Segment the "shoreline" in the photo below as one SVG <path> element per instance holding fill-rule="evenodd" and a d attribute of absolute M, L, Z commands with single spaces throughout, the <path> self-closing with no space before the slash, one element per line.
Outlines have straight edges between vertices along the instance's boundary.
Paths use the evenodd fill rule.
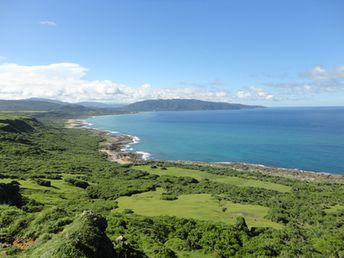
<path fill-rule="evenodd" d="M 133 152 L 130 146 L 139 142 L 139 138 L 134 136 L 122 134 L 104 130 L 92 128 L 91 129 L 90 124 L 80 119 L 68 119 L 65 124 L 65 128 L 73 129 L 74 128 L 82 129 L 86 129 L 90 131 L 94 134 L 103 137 L 105 141 L 100 144 L 99 151 L 107 156 L 110 161 L 116 162 L 120 164 L 129 164 L 140 163 L 147 160 L 150 154 L 143 152 Z"/>
<path fill-rule="evenodd" d="M 99 129 L 91 128 L 90 124 L 81 119 L 68 119 L 65 125 L 65 128 L 73 128 L 86 129 L 91 131 L 95 134 L 104 137 L 105 141 L 100 146 L 99 151 L 108 156 L 109 160 L 121 164 L 139 164 L 153 162 L 161 162 L 190 165 L 207 166 L 221 168 L 230 168 L 237 171 L 246 171 L 253 170 L 264 174 L 285 176 L 302 180 L 309 180 L 313 181 L 318 179 L 335 180 L 340 180 L 340 182 L 344 182 L 344 175 L 327 172 L 319 172 L 293 168 L 287 168 L 268 166 L 261 164 L 257 164 L 241 162 L 229 162 L 225 161 L 217 162 L 193 161 L 181 160 L 150 160 L 149 158 L 150 154 L 145 152 L 133 152 L 130 146 L 139 142 L 139 138 L 135 136 L 127 135 Z"/>
<path fill-rule="evenodd" d="M 240 162 L 214 162 L 192 161 L 186 161 L 180 160 L 176 161 L 170 160 L 166 160 L 166 162 L 171 163 L 190 165 L 195 165 L 212 167 L 217 168 L 229 168 L 238 171 L 251 171 L 258 172 L 269 175 L 276 175 L 293 178 L 295 179 L 313 181 L 321 179 L 330 181 L 335 180 L 339 180 L 340 183 L 344 183 L 344 175 L 327 172 L 320 172 L 304 170 L 295 168 L 291 169 L 292 168 L 287 168 L 268 166 L 261 164 L 248 163 Z"/>

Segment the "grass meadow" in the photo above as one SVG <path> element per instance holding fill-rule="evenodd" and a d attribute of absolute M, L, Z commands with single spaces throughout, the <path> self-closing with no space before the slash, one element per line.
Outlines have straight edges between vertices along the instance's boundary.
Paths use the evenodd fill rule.
<path fill-rule="evenodd" d="M 187 194 L 178 196 L 178 200 L 162 200 L 161 198 L 164 191 L 161 187 L 156 191 L 152 191 L 134 195 L 121 197 L 117 199 L 119 208 L 114 211 L 121 212 L 127 209 L 131 209 L 134 213 L 147 216 L 161 216 L 165 215 L 186 218 L 191 218 L 195 219 L 222 222 L 229 224 L 233 224 L 238 216 L 244 216 L 249 227 L 268 227 L 281 228 L 282 226 L 264 218 L 267 214 L 268 208 L 258 205 L 249 205 L 230 202 L 231 201 L 217 200 L 209 194 Z"/>

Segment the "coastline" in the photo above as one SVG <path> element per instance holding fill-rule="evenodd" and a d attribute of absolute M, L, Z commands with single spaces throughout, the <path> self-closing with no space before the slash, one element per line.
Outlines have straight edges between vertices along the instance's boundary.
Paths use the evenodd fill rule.
<path fill-rule="evenodd" d="M 102 137 L 106 140 L 100 144 L 99 152 L 100 152 L 107 156 L 110 161 L 116 162 L 120 164 L 129 164 L 140 163 L 146 160 L 148 157 L 147 153 L 139 152 L 132 152 L 130 146 L 139 142 L 139 138 L 134 136 L 117 133 L 112 132 L 98 129 L 91 128 L 90 124 L 80 119 L 68 119 L 65 124 L 65 128 L 74 129 L 72 128 L 86 129 L 90 131 L 94 134 Z"/>
<path fill-rule="evenodd" d="M 108 156 L 109 160 L 122 164 L 139 164 L 153 162 L 165 162 L 171 164 L 181 164 L 190 165 L 207 166 L 219 168 L 229 168 L 238 171 L 245 171 L 254 170 L 254 171 L 269 175 L 275 175 L 284 176 L 301 180 L 313 181 L 318 180 L 336 181 L 337 182 L 344 183 L 344 175 L 326 172 L 318 172 L 299 169 L 295 168 L 296 169 L 267 166 L 262 164 L 256 164 L 240 162 L 210 162 L 198 161 L 176 160 L 149 160 L 149 154 L 144 152 L 133 152 L 130 146 L 139 142 L 139 138 L 134 136 L 97 129 L 90 127 L 90 124 L 80 119 L 68 119 L 65 125 L 65 128 L 75 128 L 86 129 L 99 136 L 104 137 L 105 141 L 100 146 L 99 151 Z"/>

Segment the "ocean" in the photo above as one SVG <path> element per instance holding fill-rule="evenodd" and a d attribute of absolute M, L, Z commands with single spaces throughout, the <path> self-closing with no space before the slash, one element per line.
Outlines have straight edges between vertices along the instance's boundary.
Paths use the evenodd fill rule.
<path fill-rule="evenodd" d="M 145 153 L 145 157 L 162 160 L 182 160 L 216 162 L 239 162 L 259 164 L 276 167 L 293 168 L 314 171 L 344 174 L 344 107 L 309 107 L 307 108 L 272 108 L 241 110 L 209 111 L 155 112 L 93 117 L 86 120 L 92 126 L 90 127 L 135 136 L 140 140 L 135 144 L 130 146 L 132 151 Z"/>

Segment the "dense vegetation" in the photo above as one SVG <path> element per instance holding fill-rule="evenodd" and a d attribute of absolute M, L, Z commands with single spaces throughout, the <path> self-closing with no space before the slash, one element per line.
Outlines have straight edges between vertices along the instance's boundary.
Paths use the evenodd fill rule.
<path fill-rule="evenodd" d="M 44 123 L 30 118 L 2 115 L 0 119 L 0 239 L 1 246 L 0 254 L 15 257 L 255 257 L 344 257 L 344 186 L 342 182 L 336 183 L 324 180 L 310 181 L 264 174 L 257 171 L 238 171 L 225 168 L 157 162 L 136 166 L 120 165 L 110 161 L 98 151 L 98 146 L 104 139 L 84 129 L 66 129 L 46 119 Z"/>

